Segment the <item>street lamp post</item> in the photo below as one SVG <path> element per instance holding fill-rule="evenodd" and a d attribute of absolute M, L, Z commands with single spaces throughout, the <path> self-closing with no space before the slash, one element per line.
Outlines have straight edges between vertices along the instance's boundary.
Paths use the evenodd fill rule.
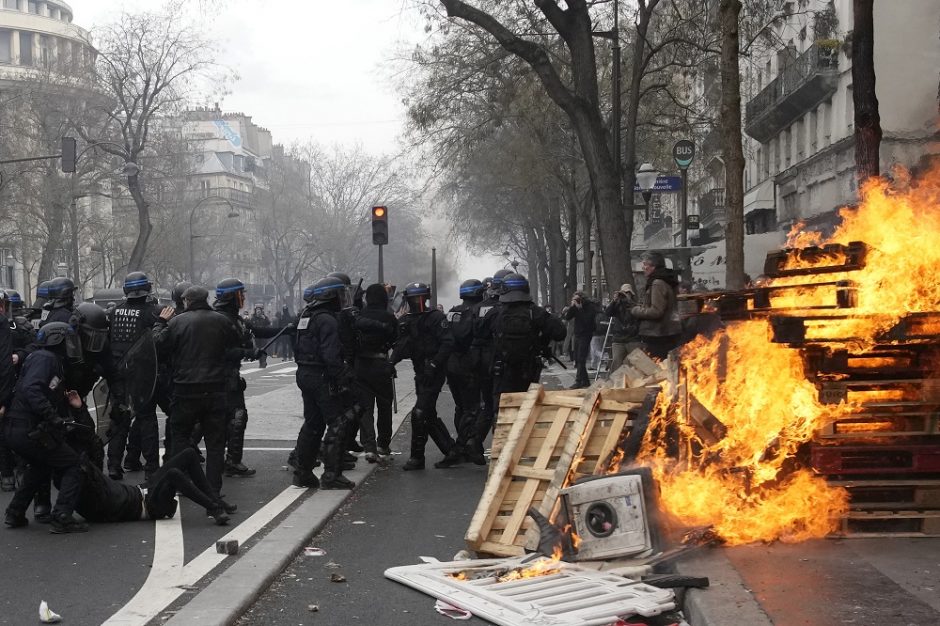
<path fill-rule="evenodd" d="M 652 194 L 659 176 L 659 171 L 651 164 L 647 162 L 642 164 L 638 170 L 636 176 L 637 183 L 642 193 L 646 208 L 646 220 L 649 221 L 650 217 L 649 205 L 651 200 Z"/>
<path fill-rule="evenodd" d="M 238 217 L 239 215 L 235 208 L 229 200 L 220 196 L 206 196 L 196 203 L 190 212 L 189 221 L 189 274 L 190 282 L 195 283 L 194 256 L 194 239 L 198 236 L 194 235 L 193 226 L 193 221 L 196 210 L 201 206 L 211 200 L 216 200 L 228 205 L 230 211 L 227 217 L 229 218 Z"/>

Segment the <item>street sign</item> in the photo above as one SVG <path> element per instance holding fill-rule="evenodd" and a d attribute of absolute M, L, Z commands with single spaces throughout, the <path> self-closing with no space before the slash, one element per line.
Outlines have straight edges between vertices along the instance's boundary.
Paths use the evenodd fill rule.
<path fill-rule="evenodd" d="M 696 215 L 687 215 L 687 229 L 692 230 L 696 230 L 700 229 L 700 219 L 699 215 L 695 214 Z"/>
<path fill-rule="evenodd" d="M 654 192 L 676 192 L 682 190 L 682 181 L 680 176 L 659 176 L 653 189 L 651 190 Z M 635 192 L 639 193 L 641 190 L 638 183 L 634 187 Z"/>
<path fill-rule="evenodd" d="M 695 145 L 692 141 L 683 139 L 677 142 L 673 148 L 673 156 L 676 163 L 679 168 L 684 170 L 688 168 L 694 160 L 695 152 Z"/>

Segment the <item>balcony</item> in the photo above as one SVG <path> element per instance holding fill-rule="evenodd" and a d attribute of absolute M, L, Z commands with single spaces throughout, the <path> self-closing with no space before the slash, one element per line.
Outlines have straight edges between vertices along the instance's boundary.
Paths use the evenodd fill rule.
<path fill-rule="evenodd" d="M 699 205 L 700 225 L 701 229 L 706 229 L 717 224 L 723 224 L 727 217 L 727 213 L 724 188 L 716 188 L 707 192 L 699 197 Z"/>
<path fill-rule="evenodd" d="M 746 115 L 745 132 L 759 142 L 765 143 L 806 113 L 837 91 L 839 49 L 815 44 L 803 54 L 787 62 L 774 80 L 746 105 Z"/>

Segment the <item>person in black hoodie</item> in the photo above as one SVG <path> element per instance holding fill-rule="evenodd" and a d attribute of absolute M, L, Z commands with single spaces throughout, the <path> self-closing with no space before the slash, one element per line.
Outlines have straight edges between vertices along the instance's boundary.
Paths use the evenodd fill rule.
<path fill-rule="evenodd" d="M 360 421 L 360 441 L 365 451 L 365 459 L 371 463 L 377 462 L 379 456 L 389 456 L 392 433 L 392 416 L 394 367 L 388 364 L 388 352 L 398 338 L 397 319 L 388 311 L 388 296 L 385 286 L 381 284 L 372 284 L 365 290 L 365 305 L 360 314 L 360 319 L 371 320 L 382 323 L 378 325 L 357 323 L 358 345 L 355 354 L 354 369 L 358 382 L 359 402 L 363 411 Z M 377 407 L 377 422 L 373 413 L 373 407 Z"/>
<path fill-rule="evenodd" d="M 592 300 L 584 296 L 582 292 L 578 291 L 573 296 L 570 305 L 565 309 L 563 317 L 566 320 L 574 320 L 574 333 L 575 339 L 574 358 L 577 370 L 577 374 L 573 388 L 582 388 L 591 385 L 587 369 L 587 361 L 590 355 L 591 342 L 595 331 L 597 315 L 600 311 L 599 306 Z"/>
<path fill-rule="evenodd" d="M 639 334 L 645 350 L 652 358 L 665 359 L 670 351 L 679 345 L 682 329 L 677 307 L 677 290 L 679 282 L 676 272 L 667 268 L 662 254 L 650 251 L 642 255 L 642 268 L 646 278 L 646 285 L 642 304 L 633 307 L 630 313 L 636 319 L 640 320 Z"/>

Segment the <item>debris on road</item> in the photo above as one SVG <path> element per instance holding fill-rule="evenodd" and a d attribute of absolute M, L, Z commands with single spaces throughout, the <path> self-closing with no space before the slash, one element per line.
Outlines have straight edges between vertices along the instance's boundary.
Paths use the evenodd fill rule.
<path fill-rule="evenodd" d="M 318 612 L 319 610 L 319 605 L 317 604 L 309 604 L 307 608 L 308 612 Z"/>
<path fill-rule="evenodd" d="M 342 583 L 347 582 L 346 576 L 336 573 L 332 573 L 329 581 L 336 583 Z"/>
<path fill-rule="evenodd" d="M 49 624 L 61 622 L 62 618 L 60 615 L 51 610 L 46 601 L 42 600 L 39 607 L 39 617 L 41 622 Z"/>
<path fill-rule="evenodd" d="M 305 556 L 325 556 L 327 552 L 323 549 L 318 547 L 309 546 L 304 548 L 304 552 Z"/>
<path fill-rule="evenodd" d="M 220 540 L 216 542 L 216 549 L 217 553 L 227 555 L 236 555 L 239 551 L 239 540 Z"/>
<path fill-rule="evenodd" d="M 438 599 L 435 603 L 434 607 L 437 612 L 454 620 L 468 620 L 472 618 L 472 612 L 460 608 Z"/>

